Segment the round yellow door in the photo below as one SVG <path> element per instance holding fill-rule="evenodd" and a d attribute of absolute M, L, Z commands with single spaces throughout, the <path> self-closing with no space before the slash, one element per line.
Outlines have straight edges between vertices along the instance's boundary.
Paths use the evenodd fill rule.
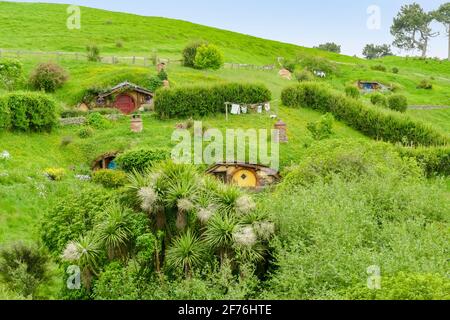
<path fill-rule="evenodd" d="M 237 171 L 233 174 L 233 178 L 232 180 L 234 184 L 240 187 L 248 187 L 253 188 L 257 187 L 257 179 L 255 173 L 249 170 L 243 169 Z"/>

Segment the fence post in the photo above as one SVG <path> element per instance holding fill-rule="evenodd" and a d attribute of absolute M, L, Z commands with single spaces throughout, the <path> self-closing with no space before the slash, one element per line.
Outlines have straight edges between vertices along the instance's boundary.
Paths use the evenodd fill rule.
<path fill-rule="evenodd" d="M 133 64 L 137 63 L 136 62 L 136 56 L 133 56 Z"/>

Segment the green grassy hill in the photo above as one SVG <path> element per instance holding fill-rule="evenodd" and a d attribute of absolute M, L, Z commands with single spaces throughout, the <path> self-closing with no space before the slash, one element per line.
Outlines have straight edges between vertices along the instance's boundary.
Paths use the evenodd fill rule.
<path fill-rule="evenodd" d="M 294 45 L 261 39 L 237 33 L 204 26 L 188 22 L 158 17 L 146 17 L 82 7 L 81 12 L 81 30 L 69 30 L 66 26 L 68 15 L 66 11 L 68 5 L 0 2 L 0 23 L 2 34 L 0 41 L 0 48 L 30 49 L 72 51 L 84 51 L 87 45 L 96 44 L 100 46 L 103 52 L 121 54 L 132 53 L 138 55 L 149 55 L 152 50 L 157 50 L 160 55 L 167 58 L 174 58 L 179 57 L 179 53 L 188 41 L 199 39 L 211 41 L 224 49 L 227 61 L 260 64 L 273 63 L 276 57 L 294 55 L 301 51 L 316 55 L 322 55 L 336 59 L 343 62 L 354 62 L 358 60 L 350 57 L 326 53 L 318 50 L 303 48 Z M 120 48 L 116 47 L 118 42 L 124 45 Z"/>
<path fill-rule="evenodd" d="M 86 45 L 95 44 L 101 48 L 101 54 L 123 56 L 137 55 L 149 57 L 154 49 L 161 58 L 180 59 L 183 47 L 192 40 L 201 39 L 217 44 L 225 54 L 226 61 L 261 65 L 274 63 L 279 56 L 291 59 L 298 55 L 319 56 L 335 62 L 339 71 L 321 82 L 342 91 L 348 85 L 360 80 L 373 80 L 396 86 L 398 93 L 406 95 L 411 105 L 450 106 L 450 63 L 445 61 L 392 57 L 371 61 L 263 39 L 171 19 L 139 16 L 82 7 L 82 30 L 70 30 L 66 29 L 67 5 L 0 2 L 0 48 L 22 50 L 84 52 Z M 338 261 L 338 268 L 326 274 L 361 274 L 366 283 L 366 266 L 373 263 L 373 254 L 379 249 L 375 244 L 386 244 L 386 256 L 380 256 L 380 261 L 391 261 L 386 270 L 389 274 L 402 270 L 441 273 L 441 262 L 429 263 L 429 247 L 439 251 L 435 235 L 448 227 L 447 220 L 436 222 L 436 229 L 426 229 L 419 240 L 409 238 L 413 233 L 416 238 L 415 219 L 403 219 L 403 214 L 414 214 L 424 208 L 423 212 L 439 212 L 441 198 L 434 190 L 441 190 L 448 200 L 450 185 L 450 178 L 425 181 L 415 190 L 413 181 L 405 180 L 402 185 L 390 184 L 385 189 L 384 180 L 368 181 L 367 187 L 381 188 L 366 195 L 364 189 L 358 193 L 359 185 L 347 185 L 337 181 L 333 188 L 317 185 L 285 200 L 284 194 L 263 193 L 264 202 L 270 203 L 268 211 L 287 226 L 299 225 L 298 229 L 293 228 L 294 243 L 317 243 L 326 252 L 314 249 L 295 253 L 297 247 L 291 245 L 293 252 L 282 256 L 303 259 L 307 252 L 319 252 L 317 261 L 331 257 L 326 263 L 289 261 L 279 264 L 282 270 L 296 270 L 295 278 L 299 280 L 297 266 L 313 271 L 310 278 L 317 279 L 316 265 L 333 266 Z M 111 128 L 96 129 L 92 137 L 84 139 L 79 136 L 80 127 L 74 126 L 57 128 L 50 133 L 23 133 L 0 131 L 0 152 L 7 149 L 12 157 L 9 161 L 0 159 L 0 245 L 19 240 L 29 242 L 39 241 L 40 218 L 62 199 L 91 183 L 77 181 L 75 174 L 90 174 L 92 160 L 106 152 L 141 148 L 172 147 L 171 136 L 179 120 L 161 120 L 147 112 L 144 116 L 144 131 L 140 134 L 131 133 L 129 119 L 125 117 L 111 123 Z M 295 109 L 284 107 L 280 100 L 281 90 L 297 81 L 282 79 L 277 70 L 265 71 L 223 68 L 217 71 L 204 71 L 187 68 L 172 62 L 167 69 L 172 88 L 196 83 L 201 85 L 228 82 L 248 82 L 265 84 L 272 92 L 272 106 L 277 115 L 287 123 L 289 142 L 280 146 L 280 158 L 281 170 L 304 161 L 308 150 L 316 145 L 307 128 L 307 123 L 319 121 L 322 114 L 305 108 Z M 156 68 L 133 65 L 96 63 L 64 57 L 25 55 L 20 57 L 27 76 L 39 62 L 53 60 L 67 70 L 70 76 L 68 82 L 53 94 L 64 108 L 74 107 L 80 102 L 85 89 L 92 87 L 108 87 L 127 80 L 146 86 L 150 76 L 156 74 Z M 267 116 L 256 115 L 234 116 L 227 123 L 223 114 L 202 118 L 205 127 L 223 130 L 230 128 L 272 129 L 275 121 Z M 435 110 L 419 109 L 408 110 L 407 114 L 418 121 L 426 121 L 444 134 L 450 134 L 450 107 Z M 372 147 L 371 139 L 336 120 L 332 139 L 369 141 Z M 42 174 L 46 168 L 64 168 L 68 175 L 60 182 L 51 182 Z M 53 283 L 43 289 L 50 292 L 41 293 L 44 298 L 56 298 L 61 283 Z M 345 259 L 355 254 L 355 261 L 367 261 L 361 268 L 349 271 L 348 263 Z M 362 238 L 372 218 L 375 222 L 372 234 L 382 238 Z M 340 239 L 335 248 L 350 250 L 335 258 L 334 249 L 328 239 Z M 416 84 L 425 79 L 432 82 L 433 90 L 418 90 Z M 14 296 L 0 280 L 0 299 Z M 297 240 L 308 229 L 319 230 L 313 237 Z M 387 215 L 385 233 L 380 233 L 380 215 Z M 413 210 L 415 203 L 408 200 L 417 193 L 420 206 Z M 378 64 L 384 65 L 388 71 L 382 72 L 370 68 Z M 401 213 L 400 224 L 390 217 L 392 213 Z M 361 260 L 358 249 L 367 247 Z M 328 297 L 319 293 L 321 289 L 311 297 Z M 324 284 L 320 280 L 315 288 L 322 288 Z M 400 70 L 398 74 L 391 72 L 394 67 Z M 423 266 L 416 262 L 423 256 Z M 333 279 L 332 284 L 339 283 L 341 279 Z M 280 292 L 286 291 L 280 281 Z M 391 251 L 402 255 L 398 259 Z M 419 218 L 417 228 L 423 224 Z M 289 279 L 286 288 L 292 287 Z M 338 229 L 330 229 L 330 223 Z"/>
<path fill-rule="evenodd" d="M 359 80 L 373 80 L 397 87 L 399 93 L 406 95 L 411 105 L 450 105 L 450 61 L 420 60 L 411 58 L 391 57 L 371 61 L 263 39 L 177 20 L 155 17 L 146 17 L 81 7 L 81 30 L 70 30 L 66 28 L 67 12 L 67 5 L 0 2 L 0 28 L 2 32 L 0 39 L 0 48 L 18 50 L 84 52 L 87 45 L 96 44 L 104 55 L 130 56 L 134 55 L 150 57 L 154 50 L 161 58 L 180 59 L 183 47 L 191 41 L 200 39 L 207 40 L 219 46 L 224 53 L 226 62 L 243 63 L 260 65 L 276 63 L 277 57 L 292 59 L 299 55 L 320 56 L 336 62 L 339 70 L 338 75 L 328 80 L 336 88 L 342 90 L 347 84 L 353 84 Z M 66 104 L 75 105 L 86 87 L 115 85 L 118 81 L 131 80 L 144 85 L 149 73 L 149 69 L 119 65 L 109 65 L 78 62 L 63 57 L 59 62 L 70 71 L 71 79 L 68 85 L 55 94 L 63 99 Z M 217 72 L 199 71 L 183 68 L 173 64 L 170 69 L 172 81 L 177 85 L 221 81 L 262 81 L 273 84 L 271 88 L 276 95 L 286 83 L 278 78 L 276 71 L 268 72 L 237 70 L 221 70 Z M 29 55 L 21 58 L 29 72 L 38 61 L 54 60 L 55 57 Z M 430 91 L 416 89 L 417 84 L 424 79 L 430 80 L 435 88 Z M 387 68 L 387 72 L 374 71 L 370 67 L 381 63 Z M 391 72 L 393 66 L 400 70 L 399 75 Z"/>

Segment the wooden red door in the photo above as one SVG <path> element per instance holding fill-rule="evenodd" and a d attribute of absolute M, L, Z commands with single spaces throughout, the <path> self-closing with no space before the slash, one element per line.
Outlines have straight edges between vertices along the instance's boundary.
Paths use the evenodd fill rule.
<path fill-rule="evenodd" d="M 119 95 L 116 99 L 115 103 L 115 107 L 125 114 L 129 114 L 135 111 L 136 106 L 133 100 L 130 96 L 126 95 Z"/>

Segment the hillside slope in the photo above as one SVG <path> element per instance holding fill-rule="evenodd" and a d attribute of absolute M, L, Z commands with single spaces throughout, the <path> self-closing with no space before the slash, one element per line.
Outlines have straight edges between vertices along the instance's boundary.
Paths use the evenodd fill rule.
<path fill-rule="evenodd" d="M 84 7 L 81 8 L 81 30 L 69 30 L 66 26 L 67 16 L 67 5 L 53 4 L 0 2 L 0 29 L 2 33 L 0 40 L 0 48 L 78 51 L 84 51 L 87 44 L 96 44 L 106 53 L 130 53 L 144 55 L 149 55 L 153 50 L 157 50 L 159 54 L 166 58 L 179 57 L 179 53 L 188 41 L 200 39 L 207 40 L 220 46 L 224 50 L 227 61 L 260 64 L 273 63 L 278 56 L 293 56 L 299 52 L 303 52 L 316 55 L 323 55 L 338 61 L 347 62 L 355 62 L 359 59 L 301 47 L 290 44 L 267 40 L 178 20 L 156 17 L 147 17 L 101 10 Z M 119 41 L 123 46 L 117 47 Z"/>

